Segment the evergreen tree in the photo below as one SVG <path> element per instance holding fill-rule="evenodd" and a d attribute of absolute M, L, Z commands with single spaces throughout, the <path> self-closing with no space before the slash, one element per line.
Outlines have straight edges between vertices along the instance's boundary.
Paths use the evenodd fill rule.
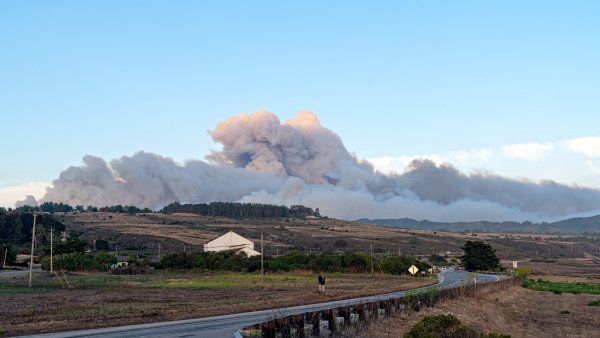
<path fill-rule="evenodd" d="M 103 251 L 109 251 L 110 249 L 110 245 L 108 241 L 102 239 L 98 239 L 97 241 L 96 239 L 95 246 L 96 250 Z"/>
<path fill-rule="evenodd" d="M 1 245 L 0 246 L 1 251 L 0 254 L 0 269 L 6 253 L 6 265 L 9 266 L 16 264 L 17 251 L 13 244 L 5 243 Z"/>
<path fill-rule="evenodd" d="M 467 270 L 474 271 L 483 271 L 496 270 L 500 269 L 499 259 L 496 255 L 495 250 L 488 244 L 481 241 L 467 241 L 465 245 L 461 248 L 464 250 L 464 254 L 461 258 L 463 267 Z"/>

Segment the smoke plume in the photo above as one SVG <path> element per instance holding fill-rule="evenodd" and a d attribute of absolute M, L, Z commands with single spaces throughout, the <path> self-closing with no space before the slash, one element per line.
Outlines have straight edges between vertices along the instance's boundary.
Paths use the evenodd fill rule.
<path fill-rule="evenodd" d="M 322 214 L 337 218 L 352 219 L 363 217 L 380 218 L 405 217 L 443 221 L 474 220 L 546 220 L 600 212 L 600 190 L 565 185 L 550 181 L 532 182 L 510 179 L 492 174 L 463 174 L 449 164 L 438 165 L 428 160 L 415 160 L 403 174 L 385 175 L 375 171 L 370 163 L 356 158 L 349 153 L 338 135 L 321 125 L 313 113 L 301 112 L 293 119 L 282 123 L 276 115 L 261 110 L 250 115 L 246 114 L 231 117 L 217 125 L 209 135 L 223 147 L 207 156 L 207 162 L 195 160 L 180 164 L 159 155 L 141 152 L 107 162 L 97 156 L 84 156 L 83 165 L 66 168 L 47 190 L 41 201 L 65 202 L 74 205 L 92 205 L 99 206 L 119 204 L 158 209 L 171 202 L 241 201 L 319 207 Z"/>

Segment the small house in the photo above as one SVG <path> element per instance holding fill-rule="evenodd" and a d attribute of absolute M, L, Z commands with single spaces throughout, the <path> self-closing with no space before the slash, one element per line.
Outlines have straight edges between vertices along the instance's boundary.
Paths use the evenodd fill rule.
<path fill-rule="evenodd" d="M 112 264 L 110 267 L 111 270 L 113 270 L 118 268 L 127 267 L 129 263 L 128 262 L 128 257 L 126 256 L 117 256 L 116 259 L 117 259 L 115 264 Z"/>

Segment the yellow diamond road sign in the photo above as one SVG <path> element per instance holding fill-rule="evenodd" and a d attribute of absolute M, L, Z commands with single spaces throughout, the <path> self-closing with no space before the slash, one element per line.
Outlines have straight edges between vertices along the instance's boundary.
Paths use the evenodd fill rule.
<path fill-rule="evenodd" d="M 414 275 L 420 270 L 414 265 L 413 265 L 407 270 L 413 275 Z"/>

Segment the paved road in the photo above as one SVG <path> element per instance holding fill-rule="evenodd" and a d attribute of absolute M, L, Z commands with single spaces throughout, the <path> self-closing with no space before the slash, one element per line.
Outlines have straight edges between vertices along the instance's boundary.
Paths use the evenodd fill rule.
<path fill-rule="evenodd" d="M 243 327 L 266 321 L 281 314 L 289 315 L 338 307 L 403 296 L 406 292 L 402 291 L 374 296 L 291 307 L 283 309 L 276 309 L 194 319 L 124 326 L 107 328 L 74 331 L 34 336 L 35 337 L 102 337 L 106 338 L 127 337 L 232 337 L 235 332 Z M 478 283 L 498 280 L 497 276 L 480 274 L 476 275 L 462 271 L 444 270 L 440 275 L 440 281 L 436 286 L 441 289 L 450 288 L 465 284 L 473 283 L 475 278 Z"/>
<path fill-rule="evenodd" d="M 20 270 L 4 270 L 0 271 L 0 278 L 8 278 L 19 277 L 28 276 L 29 274 L 29 269 L 22 269 Z M 33 274 L 37 274 L 43 272 L 40 268 L 35 268 L 34 266 L 33 270 Z"/>

